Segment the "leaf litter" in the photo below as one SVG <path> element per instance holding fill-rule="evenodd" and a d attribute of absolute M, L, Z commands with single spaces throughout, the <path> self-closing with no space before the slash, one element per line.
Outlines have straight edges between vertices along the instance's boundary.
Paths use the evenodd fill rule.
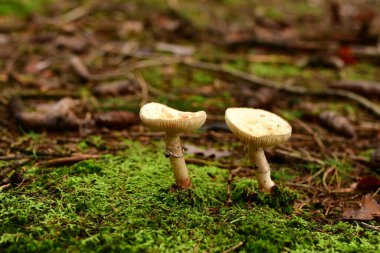
<path fill-rule="evenodd" d="M 236 15 L 220 18 L 220 11 L 207 12 L 218 4 L 207 1 L 201 15 L 194 18 L 182 14 L 188 9 L 150 9 L 149 4 L 140 9 L 136 4 L 95 4 L 90 11 L 69 12 L 62 23 L 43 18 L 25 20 L 1 17 L 0 31 L 5 34 L 1 43 L 8 49 L 0 51 L 5 67 L 0 73 L 0 82 L 7 82 L 2 91 L 0 102 L 5 105 L 9 102 L 9 94 L 19 95 L 25 105 L 21 110 L 10 110 L 11 119 L 18 115 L 20 125 L 6 122 L 9 128 L 2 133 L 1 153 L 5 158 L 14 157 L 18 162 L 6 168 L 1 184 L 5 190 L 11 190 L 22 182 L 25 156 L 29 164 L 46 161 L 68 164 L 84 159 L 102 154 L 115 154 L 130 144 L 125 139 L 136 140 L 149 144 L 161 138 L 160 133 L 152 133 L 141 127 L 136 113 L 141 100 L 141 87 L 136 77 L 145 82 L 149 98 L 186 110 L 205 109 L 210 115 L 210 120 L 201 133 L 185 136 L 195 144 L 188 146 L 188 154 L 197 157 L 204 166 L 217 159 L 224 168 L 247 164 L 241 150 L 246 147 L 233 141 L 223 120 L 223 108 L 230 106 L 250 106 L 267 108 L 286 117 L 293 124 L 294 134 L 288 145 L 269 150 L 268 155 L 274 162 L 273 173 L 277 180 L 302 194 L 296 204 L 295 215 L 315 214 L 312 218 L 320 224 L 337 223 L 345 210 L 353 217 L 378 217 L 374 200 L 362 200 L 362 211 L 344 208 L 358 202 L 361 194 L 376 191 L 377 179 L 369 170 L 368 165 L 358 158 L 358 154 L 376 149 L 380 137 L 378 128 L 363 128 L 362 120 L 371 123 L 378 121 L 376 116 L 339 97 L 287 92 L 299 84 L 307 90 L 315 86 L 322 90 L 329 86 L 333 91 L 346 90 L 369 97 L 375 93 L 378 80 L 374 67 L 378 55 L 373 53 L 374 46 L 362 46 L 360 36 L 352 36 L 351 18 L 360 26 L 374 25 L 374 21 L 357 19 L 355 15 L 349 18 L 338 10 L 334 21 L 340 28 L 327 25 L 333 32 L 326 30 L 326 22 L 316 22 L 316 15 L 309 15 L 269 18 L 258 9 L 248 23 L 230 22 Z M 183 61 L 177 65 L 179 56 L 189 56 L 212 63 L 217 66 L 241 70 L 234 77 L 209 65 L 201 72 Z M 239 76 L 250 80 L 250 64 L 255 64 L 256 74 L 271 81 L 272 77 L 286 88 L 278 89 L 261 85 L 262 79 L 254 79 L 255 85 L 243 90 Z M 253 172 L 244 165 L 241 173 L 230 179 L 240 187 L 253 182 L 243 181 Z M 116 14 L 101 24 L 94 16 L 102 16 L 104 12 Z M 341 88 L 331 84 L 355 82 L 355 88 Z M 83 122 L 90 122 L 91 130 L 83 132 L 77 126 Z M 329 112 L 325 123 L 318 117 L 325 111 L 334 111 L 334 117 Z M 120 9 L 129 14 L 125 22 L 120 22 Z M 42 121 L 47 131 L 32 132 Z M 362 30 L 363 38 L 374 38 L 371 31 Z M 298 59 L 306 56 L 307 62 L 302 66 L 297 66 Z M 57 125 L 65 130 L 63 135 L 54 131 Z M 313 25 L 313 38 L 305 25 Z M 249 8 L 242 8 L 240 17 L 244 17 Z M 134 68 L 140 71 L 139 75 L 130 75 Z M 236 164 L 227 160 L 232 156 L 236 157 Z M 65 123 L 76 126 L 70 130 L 65 127 Z M 213 21 L 201 25 L 202 18 Z M 299 106 L 306 101 L 310 103 L 310 107 Z M 35 33 L 36 26 L 44 32 Z M 342 5 L 354 8 L 350 2 Z M 21 54 L 23 44 L 28 46 Z M 261 58 L 263 65 L 256 65 Z M 170 67 L 171 73 L 163 74 Z M 226 44 L 223 38 L 231 38 Z M 220 86 L 220 80 L 228 85 Z M 340 41 L 351 41 L 347 45 Z M 200 85 L 203 80 L 208 86 Z M 2 108 L 2 115 L 8 113 Z M 64 157 L 60 161 L 54 157 Z"/>

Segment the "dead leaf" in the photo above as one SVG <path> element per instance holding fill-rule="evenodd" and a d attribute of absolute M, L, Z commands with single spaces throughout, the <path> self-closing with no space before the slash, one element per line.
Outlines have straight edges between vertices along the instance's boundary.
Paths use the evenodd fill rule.
<path fill-rule="evenodd" d="M 342 218 L 346 220 L 371 220 L 375 218 L 379 218 L 380 216 L 380 205 L 370 196 L 372 195 L 366 195 L 362 197 L 361 201 L 361 205 L 360 209 L 354 210 L 356 209 L 348 209 L 344 210 Z"/>
<path fill-rule="evenodd" d="M 71 56 L 69 60 L 72 67 L 77 75 L 84 79 L 88 80 L 91 76 L 87 67 L 83 62 L 81 58 L 77 56 L 73 55 L 74 56 Z"/>
<path fill-rule="evenodd" d="M 189 144 L 184 146 L 185 150 L 186 155 L 187 154 L 205 157 L 206 158 L 211 158 L 217 160 L 223 157 L 226 157 L 231 155 L 231 152 L 226 150 L 219 150 L 212 148 L 205 149 L 192 145 Z"/>
<path fill-rule="evenodd" d="M 338 50 L 337 54 L 343 61 L 346 65 L 350 65 L 355 64 L 357 60 L 356 59 L 354 55 L 353 51 L 350 46 L 342 45 Z"/>
<path fill-rule="evenodd" d="M 25 66 L 25 72 L 30 73 L 37 73 L 43 70 L 44 70 L 50 66 L 50 62 L 47 60 L 43 60 L 43 61 L 35 59 L 31 59 L 29 63 Z"/>

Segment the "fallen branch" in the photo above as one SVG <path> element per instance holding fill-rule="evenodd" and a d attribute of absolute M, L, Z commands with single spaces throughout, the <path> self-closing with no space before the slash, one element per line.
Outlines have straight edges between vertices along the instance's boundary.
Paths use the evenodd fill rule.
<path fill-rule="evenodd" d="M 140 86 L 141 92 L 141 98 L 140 107 L 149 101 L 149 90 L 148 85 L 145 80 L 141 74 L 142 73 L 137 73 L 136 78 L 137 82 Z"/>
<path fill-rule="evenodd" d="M 39 166 L 48 167 L 56 166 L 69 165 L 74 164 L 81 161 L 91 159 L 97 159 L 101 156 L 99 155 L 93 155 L 81 154 L 83 155 L 79 155 L 70 157 L 65 157 L 52 159 L 47 161 L 36 164 Z"/>
<path fill-rule="evenodd" d="M 188 66 L 205 70 L 227 74 L 237 78 L 239 78 L 253 84 L 279 90 L 290 93 L 302 95 L 325 96 L 331 96 L 340 97 L 354 101 L 372 112 L 377 116 L 380 117 L 380 107 L 364 97 L 349 91 L 341 90 L 336 90 L 327 88 L 322 90 L 310 89 L 305 87 L 284 85 L 279 82 L 264 79 L 242 71 L 228 67 L 216 64 L 198 61 L 191 58 L 171 57 L 160 57 L 162 58 L 143 60 L 131 67 L 121 69 L 115 72 L 104 75 L 98 76 L 96 80 L 102 80 L 110 78 L 116 78 L 119 76 L 125 76 L 126 73 L 146 68 L 174 64 L 183 64 Z"/>
<path fill-rule="evenodd" d="M 361 222 L 361 224 L 368 228 L 369 228 L 376 231 L 380 231 L 380 226 L 375 226 L 370 224 L 364 223 L 366 222 Z"/>
<path fill-rule="evenodd" d="M 319 147 L 322 154 L 325 154 L 325 147 L 322 140 L 321 139 L 315 131 L 308 125 L 301 120 L 297 119 L 293 119 L 294 122 L 300 126 L 313 137 L 314 141 L 316 142 Z"/>
<path fill-rule="evenodd" d="M 229 253 L 234 251 L 240 247 L 244 244 L 241 240 L 239 243 L 232 247 L 222 252 L 225 253 Z"/>
<path fill-rule="evenodd" d="M 352 100 L 366 108 L 374 113 L 380 118 L 380 107 L 367 99 L 366 98 L 349 91 L 339 90 L 326 89 L 322 90 L 315 90 L 297 86 L 289 86 L 283 85 L 279 82 L 263 79 L 245 72 L 227 67 L 211 63 L 207 63 L 198 61 L 191 59 L 184 59 L 181 63 L 186 65 L 197 68 L 211 71 L 224 73 L 241 79 L 253 84 L 268 87 L 273 88 L 290 93 L 305 95 L 324 96 L 330 96 L 341 97 Z"/>

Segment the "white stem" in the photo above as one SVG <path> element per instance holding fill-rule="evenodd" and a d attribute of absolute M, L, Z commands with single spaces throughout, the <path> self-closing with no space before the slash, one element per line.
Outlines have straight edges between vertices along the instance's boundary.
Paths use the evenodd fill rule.
<path fill-rule="evenodd" d="M 266 192 L 270 193 L 272 188 L 275 184 L 272 180 L 270 176 L 270 167 L 268 163 L 264 153 L 263 148 L 260 148 L 249 145 L 249 157 L 252 163 L 256 165 L 257 166 L 256 173 L 256 177 L 258 181 L 260 189 L 264 190 Z"/>
<path fill-rule="evenodd" d="M 166 150 L 169 154 L 170 161 L 171 165 L 177 185 L 183 188 L 189 188 L 191 187 L 191 183 L 183 154 L 182 145 L 181 147 L 180 141 L 179 134 L 176 134 L 172 135 L 166 134 Z"/>

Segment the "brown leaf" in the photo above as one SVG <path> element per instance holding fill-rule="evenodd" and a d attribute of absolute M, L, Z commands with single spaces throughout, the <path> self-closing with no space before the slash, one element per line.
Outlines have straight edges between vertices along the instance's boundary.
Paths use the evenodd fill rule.
<path fill-rule="evenodd" d="M 88 69 L 81 59 L 80 57 L 74 55 L 69 58 L 70 64 L 74 70 L 76 74 L 82 78 L 87 80 L 90 79 L 91 76 Z"/>
<path fill-rule="evenodd" d="M 110 128 L 124 128 L 140 122 L 140 121 L 139 117 L 135 114 L 131 112 L 127 111 L 109 111 L 105 112 L 99 112 L 94 115 L 94 119 L 97 126 L 105 127 Z"/>
<path fill-rule="evenodd" d="M 371 220 L 375 218 L 379 218 L 380 216 L 380 205 L 370 196 L 372 195 L 366 195 L 362 197 L 361 201 L 361 205 L 360 209 L 354 210 L 356 209 L 348 209 L 344 210 L 342 218 L 346 220 Z"/>
<path fill-rule="evenodd" d="M 351 138 L 355 138 L 356 136 L 356 132 L 354 127 L 349 120 L 345 117 L 333 111 L 325 111 L 319 114 L 319 119 L 322 124 L 328 128 L 332 130 L 338 134 Z"/>
<path fill-rule="evenodd" d="M 346 90 L 350 91 L 371 97 L 380 99 L 380 83 L 376 82 L 364 81 L 349 81 L 345 80 L 347 81 L 340 81 L 334 82 L 330 84 L 330 87 L 338 89 Z"/>
<path fill-rule="evenodd" d="M 49 61 L 47 60 L 43 61 L 35 59 L 32 58 L 25 67 L 25 72 L 30 73 L 37 73 L 41 71 L 46 69 L 47 68 L 51 65 Z"/>
<path fill-rule="evenodd" d="M 355 64 L 357 60 L 356 59 L 354 54 L 353 51 L 350 46 L 345 45 L 341 45 L 339 49 L 338 50 L 337 54 L 343 61 L 346 65 L 348 65 Z"/>
<path fill-rule="evenodd" d="M 128 94 L 132 94 L 136 93 L 139 89 L 139 86 L 134 82 L 130 80 L 120 80 L 122 81 L 117 81 L 101 84 L 94 87 L 94 94 L 98 96 L 115 96 Z"/>

